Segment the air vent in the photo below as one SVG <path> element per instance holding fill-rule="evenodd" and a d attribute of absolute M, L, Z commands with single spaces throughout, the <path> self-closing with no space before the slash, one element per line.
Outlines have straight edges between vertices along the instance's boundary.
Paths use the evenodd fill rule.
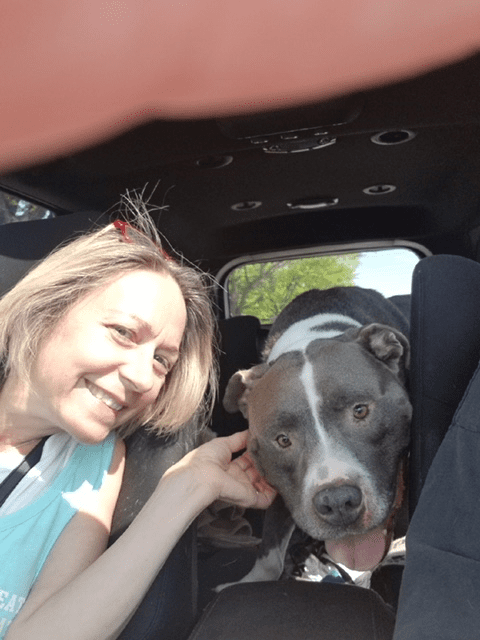
<path fill-rule="evenodd" d="M 391 193 L 396 190 L 396 186 L 389 184 L 377 184 L 363 189 L 363 193 L 370 195 L 383 195 Z"/>
<path fill-rule="evenodd" d="M 371 137 L 372 142 L 379 145 L 389 146 L 401 144 L 409 141 L 413 139 L 416 135 L 415 133 L 409 130 L 403 129 L 397 130 L 384 131 L 375 135 Z"/>

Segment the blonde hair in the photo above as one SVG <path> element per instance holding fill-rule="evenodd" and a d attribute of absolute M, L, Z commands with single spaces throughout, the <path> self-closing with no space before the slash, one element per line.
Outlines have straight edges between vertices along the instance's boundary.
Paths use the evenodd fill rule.
<path fill-rule="evenodd" d="M 34 268 L 9 292 L 0 301 L 0 358 L 3 382 L 10 373 L 29 379 L 30 369 L 42 343 L 51 333 L 60 319 L 83 297 L 124 273 L 139 270 L 147 270 L 170 275 L 177 283 L 182 293 L 187 309 L 187 321 L 178 359 L 155 403 L 118 430 L 124 435 L 128 435 L 144 424 L 160 433 L 172 432 L 186 422 L 197 412 L 200 424 L 209 418 L 216 390 L 215 323 L 206 276 L 191 266 L 185 265 L 182 259 L 172 259 L 163 251 L 160 237 L 148 213 L 145 203 L 128 199 L 128 212 L 133 221 L 125 226 L 111 224 L 98 230 L 89 232 L 58 248 Z"/>

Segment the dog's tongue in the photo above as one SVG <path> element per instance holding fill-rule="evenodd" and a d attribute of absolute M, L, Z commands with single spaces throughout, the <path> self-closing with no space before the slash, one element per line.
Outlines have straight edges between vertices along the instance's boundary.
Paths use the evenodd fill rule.
<path fill-rule="evenodd" d="M 348 568 L 358 571 L 367 571 L 372 569 L 377 566 L 388 552 L 391 540 L 391 537 L 384 525 L 363 534 L 347 537 L 337 541 L 325 541 L 326 550 L 333 561 L 342 564 Z"/>

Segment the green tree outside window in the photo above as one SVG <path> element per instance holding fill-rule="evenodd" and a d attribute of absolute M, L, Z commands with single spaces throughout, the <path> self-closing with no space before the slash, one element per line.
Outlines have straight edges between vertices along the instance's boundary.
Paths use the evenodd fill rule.
<path fill-rule="evenodd" d="M 254 315 L 264 324 L 271 324 L 280 311 L 295 297 L 303 292 L 314 288 L 325 289 L 337 286 L 353 286 L 356 271 L 359 261 L 359 253 L 330 256 L 314 257 L 274 262 L 261 262 L 249 264 L 240 267 L 230 274 L 228 280 L 228 289 L 230 304 L 230 312 L 231 316 L 246 315 Z"/>

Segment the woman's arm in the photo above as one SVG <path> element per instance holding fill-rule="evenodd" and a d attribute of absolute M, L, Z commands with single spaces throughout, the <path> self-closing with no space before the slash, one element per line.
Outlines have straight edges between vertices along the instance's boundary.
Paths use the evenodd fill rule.
<path fill-rule="evenodd" d="M 116 542 L 102 554 L 108 535 L 105 523 L 84 514 L 77 514 L 58 541 L 26 603 L 10 627 L 6 640 L 62 640 L 67 637 L 71 640 L 113 640 L 117 637 L 135 610 L 178 540 L 198 514 L 215 499 L 222 499 L 244 507 L 268 507 L 275 495 L 274 490 L 261 478 L 246 454 L 231 462 L 232 453 L 245 447 L 247 435 L 245 431 L 226 438 L 218 438 L 194 450 L 167 471 L 149 500 L 130 526 Z"/>

